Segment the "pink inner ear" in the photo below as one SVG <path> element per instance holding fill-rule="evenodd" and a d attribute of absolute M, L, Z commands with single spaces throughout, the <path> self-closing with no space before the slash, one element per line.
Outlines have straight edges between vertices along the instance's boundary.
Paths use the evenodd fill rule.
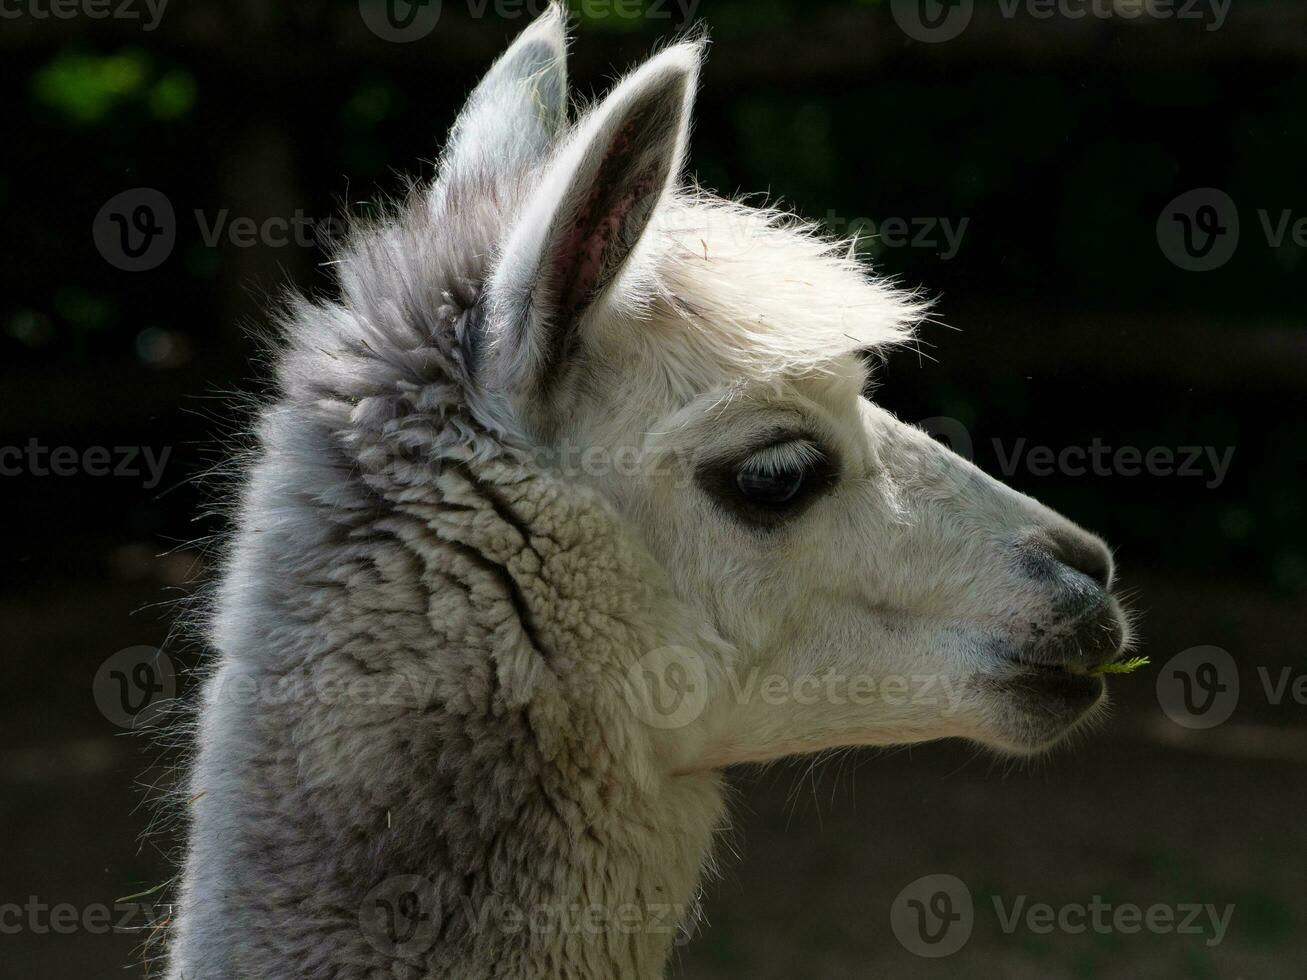
<path fill-rule="evenodd" d="M 560 312 L 566 320 L 574 317 L 616 274 L 636 240 L 644 221 L 632 222 L 632 216 L 652 205 L 651 197 L 657 177 L 655 165 L 631 174 L 635 149 L 631 137 L 632 125 L 628 123 L 611 141 L 592 182 L 565 231 L 555 239 L 549 278 L 555 288 Z"/>
<path fill-rule="evenodd" d="M 616 235 L 625 210 L 629 210 L 629 201 L 625 198 L 615 202 L 618 210 L 600 215 L 587 234 L 575 226 L 577 237 L 568 244 L 576 251 L 572 271 L 572 280 L 565 298 L 566 305 L 570 308 L 577 308 L 588 295 L 592 286 L 600 277 L 609 243 Z"/>

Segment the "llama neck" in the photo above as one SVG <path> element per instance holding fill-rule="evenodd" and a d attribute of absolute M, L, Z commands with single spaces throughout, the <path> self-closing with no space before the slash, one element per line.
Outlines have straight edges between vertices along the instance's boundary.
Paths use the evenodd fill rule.
<path fill-rule="evenodd" d="M 668 753 L 667 733 L 643 722 L 623 684 L 635 664 L 649 650 L 687 642 L 687 620 L 649 557 L 598 498 L 504 464 L 455 464 L 441 474 L 439 506 L 406 505 L 400 509 L 419 522 L 413 530 L 429 548 L 427 572 L 463 582 L 452 595 L 469 606 L 447 620 L 458 623 L 465 650 L 461 681 L 489 698 L 490 713 L 479 708 L 454 718 L 451 729 L 478 732 L 468 764 L 500 807 L 492 819 L 481 818 L 481 873 L 464 885 L 464 906 L 475 919 L 470 975 L 481 975 L 478 958 L 513 950 L 502 976 L 660 977 L 669 949 L 696 916 L 698 880 L 723 810 L 718 774 L 675 775 L 681 761 Z M 469 643 L 468 621 L 482 626 Z M 497 602 L 478 598 L 493 587 Z M 468 867 L 467 855 L 458 855 L 454 866 Z"/>
<path fill-rule="evenodd" d="M 170 975 L 196 980 L 251 976 L 315 975 L 306 962 L 347 980 L 379 974 L 405 978 L 659 977 L 676 936 L 694 914 L 699 876 L 724 807 L 715 774 L 677 776 L 662 733 L 639 720 L 623 693 L 623 679 L 643 652 L 694 641 L 657 568 L 600 499 L 505 463 L 448 465 L 435 474 L 388 465 L 358 486 L 356 468 L 335 468 L 320 450 L 296 457 L 288 450 L 255 467 L 215 618 L 214 639 L 224 658 L 210 686 L 192 792 L 192 837 Z M 322 489 L 288 505 L 287 485 Z"/>

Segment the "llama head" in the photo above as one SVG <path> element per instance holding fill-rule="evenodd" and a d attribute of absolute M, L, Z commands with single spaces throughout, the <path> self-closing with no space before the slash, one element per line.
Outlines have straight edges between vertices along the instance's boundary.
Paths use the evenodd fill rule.
<path fill-rule="evenodd" d="M 665 669 L 698 685 L 695 710 L 657 735 L 694 746 L 678 756 L 702 768 L 833 747 L 961 736 L 1012 751 L 1032 751 L 1058 740 L 1104 699 L 1104 683 L 1093 671 L 1124 649 L 1128 627 L 1111 590 L 1112 560 L 1102 542 L 1035 501 L 1001 484 L 867 399 L 869 353 L 905 340 L 923 304 L 868 274 L 847 248 L 781 215 L 713 198 L 680 182 L 703 43 L 686 41 L 663 49 L 568 126 L 563 19 L 555 8 L 525 31 L 474 93 L 445 152 L 436 197 L 478 180 L 497 187 L 505 204 L 483 250 L 489 255 L 482 287 L 455 329 L 474 411 L 568 478 L 597 488 L 650 549 L 685 606 L 725 642 L 729 652 L 654 652 L 644 662 L 657 686 Z"/>

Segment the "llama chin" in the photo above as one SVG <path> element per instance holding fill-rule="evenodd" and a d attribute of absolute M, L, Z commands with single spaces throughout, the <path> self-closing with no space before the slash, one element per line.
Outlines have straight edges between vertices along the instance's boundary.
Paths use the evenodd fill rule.
<path fill-rule="evenodd" d="M 668 45 L 578 118 L 570 119 L 563 8 L 555 6 L 525 29 L 477 87 L 455 124 L 434 180 L 349 237 L 335 263 L 340 295 L 329 300 L 292 299 L 283 314 L 275 396 L 265 405 L 206 629 L 217 658 L 202 697 L 190 791 L 188 851 L 170 944 L 171 979 L 661 977 L 671 946 L 694 927 L 697 890 L 724 815 L 722 769 L 820 748 L 964 737 L 1019 751 L 1048 744 L 1073 727 L 1103 694 L 1097 671 L 1126 645 L 1109 553 L 1099 539 L 988 476 L 863 397 L 873 355 L 908 341 L 925 304 L 868 272 L 847 246 L 788 216 L 719 199 L 682 179 L 703 40 Z"/>

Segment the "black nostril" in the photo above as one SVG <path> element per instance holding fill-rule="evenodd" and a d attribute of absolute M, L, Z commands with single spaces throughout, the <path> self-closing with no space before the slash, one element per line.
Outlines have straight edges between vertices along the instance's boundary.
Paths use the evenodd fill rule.
<path fill-rule="evenodd" d="M 1096 538 L 1080 532 L 1058 530 L 1050 533 L 1049 538 L 1055 558 L 1075 570 L 1089 577 L 1105 590 L 1110 587 L 1113 571 L 1112 557 L 1106 546 Z"/>

